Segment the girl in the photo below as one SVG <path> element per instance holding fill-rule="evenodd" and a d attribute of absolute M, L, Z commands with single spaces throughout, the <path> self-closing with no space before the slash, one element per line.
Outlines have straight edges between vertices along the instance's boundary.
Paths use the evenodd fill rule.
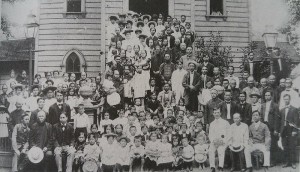
<path fill-rule="evenodd" d="M 69 106 L 70 106 L 71 112 L 71 119 L 73 119 L 76 113 L 76 111 L 74 107 L 76 107 L 78 102 L 78 97 L 76 93 L 75 89 L 69 89 L 67 99 L 67 101 L 66 101 Z"/>
<path fill-rule="evenodd" d="M 172 151 L 174 159 L 172 166 L 174 170 L 181 170 L 182 165 L 183 161 L 182 158 L 182 146 L 179 145 L 179 141 L 177 137 L 176 139 L 173 139 L 172 144 Z"/>
<path fill-rule="evenodd" d="M 97 124 L 93 124 L 92 123 L 91 128 L 90 130 L 92 135 L 93 133 L 96 140 L 97 144 L 99 144 L 99 141 L 101 137 L 100 138 L 100 133 L 98 132 L 98 128 Z"/>
<path fill-rule="evenodd" d="M 154 132 L 153 131 L 150 135 L 150 142 L 149 140 L 146 144 L 145 153 L 145 162 L 144 166 L 146 170 L 146 171 L 150 171 L 152 172 L 156 169 L 158 157 L 160 156 L 159 149 L 160 143 L 161 142 L 157 141 L 157 134 Z"/>
<path fill-rule="evenodd" d="M 199 165 L 199 170 L 201 166 L 202 170 L 206 165 L 205 163 L 206 163 L 208 151 L 209 146 L 208 145 L 206 141 L 206 135 L 204 134 L 199 134 L 197 137 L 197 142 L 199 143 L 194 146 L 195 152 L 195 159 L 197 163 L 198 161 Z"/>
<path fill-rule="evenodd" d="M 110 118 L 110 116 L 109 112 L 104 112 L 104 119 L 100 121 L 99 130 L 102 135 L 103 133 L 105 130 L 104 131 L 104 126 L 110 125 L 114 123 L 113 122 Z"/>
<path fill-rule="evenodd" d="M 119 117 L 113 120 L 113 124 L 115 127 L 119 124 L 121 124 L 123 126 L 127 124 L 128 120 L 125 116 L 125 113 L 123 109 L 120 109 L 118 113 Z"/>
<path fill-rule="evenodd" d="M 101 153 L 102 171 L 105 172 L 113 172 L 118 159 L 119 155 L 117 147 L 118 146 L 120 145 L 114 144 L 114 141 L 117 135 L 113 133 L 109 133 L 111 134 L 107 134 L 103 135 L 107 138 L 107 144 L 102 144 L 101 147 L 102 153 Z"/>
<path fill-rule="evenodd" d="M 186 123 L 182 123 L 178 125 L 180 125 L 180 131 L 178 133 L 180 137 L 180 140 L 184 139 L 182 138 L 187 138 L 189 142 L 191 138 L 191 134 L 190 131 L 189 131 Z"/>
<path fill-rule="evenodd" d="M 3 142 L 6 137 L 7 139 L 9 135 L 8 130 L 8 126 L 9 114 L 7 113 L 7 109 L 4 105 L 0 105 L 0 136 L 1 142 L 0 142 L 3 146 L 4 143 Z"/>
<path fill-rule="evenodd" d="M 122 137 L 124 133 L 123 132 L 123 125 L 121 124 L 117 124 L 115 127 L 115 132 L 117 136 L 117 140 L 121 138 L 121 135 Z"/>
<path fill-rule="evenodd" d="M 100 140 L 100 136 L 98 140 L 99 140 L 99 143 L 100 147 L 103 145 L 107 144 L 107 140 L 105 136 L 106 134 L 110 134 L 114 133 L 114 128 L 112 124 L 110 125 L 108 125 L 104 127 L 104 132 L 101 137 L 101 138 Z"/>
<path fill-rule="evenodd" d="M 182 97 L 180 100 L 179 98 L 178 106 L 178 110 L 186 111 L 184 100 Z"/>
<path fill-rule="evenodd" d="M 206 135 L 205 131 L 203 130 L 203 126 L 204 127 L 202 122 L 198 121 L 197 123 L 196 121 L 195 127 L 195 131 L 194 129 L 191 133 L 192 138 L 197 138 L 199 134 Z"/>
<path fill-rule="evenodd" d="M 128 144 L 130 141 L 131 140 L 126 137 L 127 136 L 123 136 L 119 138 L 119 142 L 118 155 L 117 164 L 116 166 L 118 171 L 122 172 L 125 171 L 129 171 L 130 159 L 130 155 L 129 157 L 130 152 L 130 148 Z"/>
<path fill-rule="evenodd" d="M 168 135 L 164 134 L 163 136 L 162 134 L 162 143 L 161 143 L 159 148 L 160 156 L 157 161 L 158 165 L 158 170 L 161 171 L 166 171 L 171 170 L 172 164 L 172 163 L 174 160 L 174 158 L 172 154 L 172 146 L 169 142 L 168 144 Z"/>
<path fill-rule="evenodd" d="M 154 122 L 151 118 L 151 113 L 147 112 L 146 113 L 146 119 L 145 123 L 148 128 L 151 126 L 154 126 L 155 125 Z"/>
<path fill-rule="evenodd" d="M 80 172 L 82 171 L 82 167 L 84 163 L 84 150 L 86 142 L 86 134 L 85 136 L 84 132 L 80 132 L 78 138 L 77 136 L 77 140 L 75 142 L 75 146 L 74 144 L 75 151 L 76 149 L 74 156 L 75 154 L 74 159 L 74 168 L 75 172 Z"/>
<path fill-rule="evenodd" d="M 96 143 L 96 138 L 94 134 L 90 134 L 88 138 L 89 142 L 84 148 L 84 160 L 85 162 L 83 166 L 86 164 L 92 163 L 97 165 L 97 167 L 99 167 L 98 161 L 99 163 L 100 159 L 100 155 L 101 151 L 99 147 Z M 92 171 L 97 172 L 98 168 L 97 168 L 96 168 Z M 89 163 L 87 163 L 88 161 Z"/>
<path fill-rule="evenodd" d="M 145 108 L 142 104 L 143 104 L 141 101 L 141 99 L 137 98 L 135 100 L 135 105 L 134 105 L 136 109 L 136 111 L 138 114 L 146 109 Z"/>

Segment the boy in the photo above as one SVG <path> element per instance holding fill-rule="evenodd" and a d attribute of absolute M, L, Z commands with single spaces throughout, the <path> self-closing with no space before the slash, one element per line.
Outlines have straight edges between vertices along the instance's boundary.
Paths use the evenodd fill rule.
<path fill-rule="evenodd" d="M 190 144 L 189 146 L 189 141 L 187 137 L 183 137 L 185 138 L 182 138 L 183 152 L 182 151 L 183 164 L 183 168 L 187 171 L 192 171 L 193 169 L 194 153 L 194 149 Z"/>
<path fill-rule="evenodd" d="M 115 167 L 117 158 L 118 158 L 118 154 L 116 144 L 114 144 L 114 140 L 117 135 L 112 133 L 113 134 L 106 134 L 105 137 L 107 137 L 107 144 L 102 144 L 101 150 L 102 150 L 101 156 L 102 166 L 102 171 L 107 172 L 113 172 Z"/>
<path fill-rule="evenodd" d="M 141 145 L 142 141 L 142 138 L 139 136 L 135 136 L 134 139 L 134 144 L 131 148 L 130 153 L 130 171 L 132 171 L 133 165 L 136 164 L 141 164 L 141 168 L 140 171 L 143 171 L 144 161 L 144 159 L 145 149 L 143 145 Z"/>
<path fill-rule="evenodd" d="M 76 138 L 78 137 L 80 132 L 84 132 L 85 135 L 87 135 L 87 133 L 90 133 L 90 120 L 87 114 L 84 113 L 84 106 L 83 104 L 79 104 L 78 107 L 78 114 L 75 115 L 74 120 L 75 137 Z"/>

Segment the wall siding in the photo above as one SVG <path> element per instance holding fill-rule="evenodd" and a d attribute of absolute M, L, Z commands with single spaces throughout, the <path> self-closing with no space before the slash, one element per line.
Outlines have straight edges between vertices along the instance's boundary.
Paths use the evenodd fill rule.
<path fill-rule="evenodd" d="M 82 54 L 86 61 L 88 76 L 93 77 L 99 73 L 101 68 L 101 59 L 100 55 L 101 47 L 101 0 L 86 0 L 85 9 L 86 14 L 85 17 L 66 16 L 64 10 L 65 0 L 42 0 L 40 3 L 40 17 L 39 21 L 40 25 L 38 39 L 38 49 L 43 51 L 38 53 L 37 72 L 42 73 L 46 71 L 62 70 L 60 66 L 66 53 L 72 49 L 78 49 Z"/>

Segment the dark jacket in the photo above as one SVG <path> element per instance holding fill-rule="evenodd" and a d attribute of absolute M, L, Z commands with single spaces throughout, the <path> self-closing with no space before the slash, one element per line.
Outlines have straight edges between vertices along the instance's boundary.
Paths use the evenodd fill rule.
<path fill-rule="evenodd" d="M 186 75 L 185 73 L 182 83 L 182 85 L 185 89 L 184 90 L 184 95 L 187 95 L 191 93 L 195 93 L 198 94 L 200 87 L 201 83 L 201 79 L 200 74 L 195 71 L 194 72 L 194 76 L 192 84 L 195 88 L 196 89 L 192 90 L 188 87 L 190 82 L 190 73 L 189 71 Z"/>
<path fill-rule="evenodd" d="M 252 140 L 254 144 L 256 143 L 260 143 L 265 145 L 269 147 L 270 147 L 271 142 L 271 138 L 269 129 L 268 129 L 267 125 L 261 122 L 259 125 L 259 126 L 256 130 L 254 122 L 251 124 L 249 128 L 249 136 Z"/>
<path fill-rule="evenodd" d="M 69 146 L 73 146 L 74 144 L 74 130 L 71 124 L 67 123 L 65 124 L 65 128 L 63 132 L 63 127 L 61 123 L 58 123 L 53 126 L 53 131 L 54 147 L 59 147 L 67 145 Z"/>
<path fill-rule="evenodd" d="M 252 117 L 252 108 L 251 104 L 245 102 L 245 104 L 243 105 L 240 103 L 238 103 L 238 113 L 240 113 L 241 114 L 242 122 L 246 123 L 248 126 L 251 125 Z"/>
<path fill-rule="evenodd" d="M 212 63 L 208 63 L 206 67 L 207 67 L 208 71 L 207 74 L 208 76 L 213 77 L 213 71 L 214 65 Z M 204 65 L 204 63 L 201 63 L 198 67 L 197 72 L 200 74 L 202 74 L 201 70 Z"/>
<path fill-rule="evenodd" d="M 170 43 L 170 48 L 173 48 L 175 44 L 175 37 L 171 35 L 166 35 L 165 34 L 164 39 L 168 39 L 166 38 L 170 37 L 170 41 L 169 39 Z"/>
<path fill-rule="evenodd" d="M 47 147 L 48 150 L 53 150 L 53 144 L 52 129 L 52 125 L 46 122 L 41 123 L 37 122 L 38 123 L 33 124 L 30 134 L 30 139 L 29 141 L 30 147 L 36 146 L 42 149 L 45 147 Z"/>
<path fill-rule="evenodd" d="M 66 112 L 65 113 L 68 119 L 68 121 L 70 121 L 71 115 L 71 110 L 69 105 L 65 103 L 63 103 L 63 105 L 61 109 L 59 107 L 57 103 L 56 103 L 52 105 L 51 105 L 49 109 L 49 114 L 47 118 L 47 122 L 48 122 L 53 125 L 57 123 L 59 123 L 59 117 L 62 112 Z"/>
<path fill-rule="evenodd" d="M 228 111 L 226 102 L 225 101 L 221 103 L 220 107 L 221 113 L 221 117 L 226 120 L 231 124 L 233 123 L 233 115 L 238 112 L 238 107 L 232 100 L 230 103 L 230 119 L 227 119 L 227 111 Z"/>
<path fill-rule="evenodd" d="M 38 112 L 42 111 L 39 109 L 37 109 L 33 111 L 32 110 L 30 118 L 29 127 L 32 128 L 33 124 L 37 122 L 38 118 L 37 117 Z M 46 115 L 47 117 L 48 115 L 47 111 L 46 113 L 45 111 Z"/>
<path fill-rule="evenodd" d="M 274 101 L 271 101 L 270 108 L 268 116 L 268 122 L 264 121 L 266 107 L 266 103 L 262 104 L 262 109 L 261 114 L 262 114 L 261 118 L 264 123 L 267 124 L 267 125 L 271 132 L 277 131 L 278 133 L 279 129 L 279 108 L 278 104 L 274 103 Z"/>
<path fill-rule="evenodd" d="M 287 121 L 286 123 L 287 125 L 285 126 L 290 127 L 289 124 L 290 123 L 296 125 L 296 127 L 299 127 L 299 113 L 297 109 L 295 107 L 291 106 L 290 106 L 286 119 L 285 116 L 285 108 L 281 109 L 280 112 L 280 133 L 282 136 L 284 128 L 285 120 Z M 295 128 L 292 128 L 293 133 L 294 132 L 295 132 L 299 131 Z"/>

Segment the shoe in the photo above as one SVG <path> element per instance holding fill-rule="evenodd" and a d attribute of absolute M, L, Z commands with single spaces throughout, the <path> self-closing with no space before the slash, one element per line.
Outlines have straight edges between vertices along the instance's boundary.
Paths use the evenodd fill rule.
<path fill-rule="evenodd" d="M 241 169 L 241 172 L 246 172 L 246 169 Z"/>
<path fill-rule="evenodd" d="M 251 166 L 249 169 L 248 167 L 248 172 L 253 172 L 253 168 Z"/>
<path fill-rule="evenodd" d="M 272 163 L 271 162 L 270 167 L 272 167 L 276 166 L 276 163 Z"/>
<path fill-rule="evenodd" d="M 216 171 L 214 167 L 211 168 L 212 171 L 210 172 L 215 172 Z"/>
<path fill-rule="evenodd" d="M 287 164 L 281 167 L 284 168 L 291 167 L 293 165 L 289 164 Z"/>
<path fill-rule="evenodd" d="M 295 169 L 296 169 L 296 164 L 292 164 L 292 168 Z"/>
<path fill-rule="evenodd" d="M 268 171 L 268 166 L 264 166 L 264 171 Z"/>
<path fill-rule="evenodd" d="M 230 172 L 234 172 L 236 169 L 235 168 L 231 168 L 230 171 Z"/>
<path fill-rule="evenodd" d="M 223 167 L 218 167 L 218 171 L 223 171 Z"/>

